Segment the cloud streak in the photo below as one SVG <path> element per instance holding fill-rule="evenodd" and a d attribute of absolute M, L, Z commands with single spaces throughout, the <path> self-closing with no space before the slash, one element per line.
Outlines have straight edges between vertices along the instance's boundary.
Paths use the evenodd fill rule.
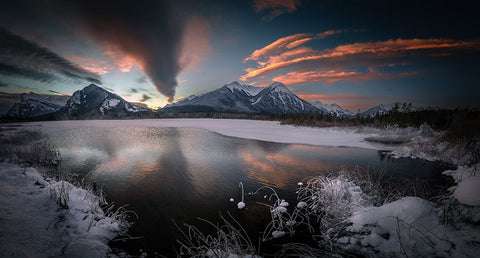
<path fill-rule="evenodd" d="M 305 83 L 320 82 L 324 83 L 328 86 L 340 81 L 355 81 L 378 80 L 394 79 L 416 75 L 420 73 L 419 71 L 410 72 L 387 74 L 378 72 L 374 70 L 370 70 L 368 73 L 364 73 L 355 71 L 348 71 L 330 70 L 326 71 L 322 70 L 314 70 L 302 72 L 302 71 L 295 70 L 283 75 L 278 76 L 273 78 L 272 81 L 276 81 L 281 82 L 287 85 L 291 85 Z"/>
<path fill-rule="evenodd" d="M 301 33 L 283 37 L 264 47 L 260 49 L 256 50 L 249 56 L 242 61 L 244 62 L 251 61 L 255 61 L 265 57 L 271 56 L 273 54 L 277 53 L 297 47 L 315 39 L 322 39 L 329 36 L 342 33 L 342 30 L 330 30 L 318 34 L 308 33 Z"/>
<path fill-rule="evenodd" d="M 17 77 L 23 77 L 43 82 L 50 82 L 60 80 L 64 77 L 77 81 L 84 81 L 101 84 L 100 78 L 98 74 L 92 72 L 82 68 L 50 50 L 35 43 L 27 40 L 0 27 L 0 73 L 8 76 Z"/>
<path fill-rule="evenodd" d="M 294 44 L 295 48 L 289 48 L 288 45 L 299 40 L 310 38 L 305 34 L 297 34 L 282 38 L 263 48 L 255 51 L 243 61 L 256 60 L 258 66 L 245 69 L 246 73 L 239 78 L 245 81 L 288 69 L 297 69 L 284 75 L 278 76 L 274 79 L 289 84 L 293 84 L 309 82 L 320 82 L 333 83 L 338 81 L 358 79 L 365 80 L 384 77 L 389 79 L 389 76 L 376 73 L 365 74 L 357 72 L 335 71 L 319 71 L 318 67 L 325 69 L 330 65 L 345 67 L 349 65 L 364 65 L 368 63 L 378 64 L 411 56 L 435 56 L 463 50 L 478 51 L 480 44 L 480 40 L 466 41 L 447 39 L 393 39 L 384 41 L 356 43 L 341 45 L 331 49 L 316 50 L 306 47 L 298 47 L 302 44 Z M 316 67 L 313 71 L 311 67 Z"/>

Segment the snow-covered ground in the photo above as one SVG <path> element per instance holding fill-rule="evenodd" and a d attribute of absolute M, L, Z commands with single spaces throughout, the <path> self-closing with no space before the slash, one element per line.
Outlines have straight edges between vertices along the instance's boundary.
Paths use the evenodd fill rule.
<path fill-rule="evenodd" d="M 4 163 L 0 163 L 0 257 L 105 257 L 110 251 L 108 244 L 121 230 L 119 223 L 106 216 L 100 207 L 100 199 L 88 192 L 63 181 L 46 180 L 33 168 L 22 168 L 16 165 Z M 66 208 L 62 208 L 57 200 L 61 193 L 67 193 L 69 197 L 63 200 Z"/>
<path fill-rule="evenodd" d="M 307 127 L 299 127 L 288 125 L 282 125 L 276 121 L 245 120 L 227 119 L 147 119 L 143 120 L 86 120 L 64 121 L 47 121 L 39 122 L 19 123 L 19 125 L 24 125 L 23 129 L 28 129 L 26 126 L 39 130 L 48 135 L 56 132 L 89 127 L 104 128 L 127 127 L 173 127 L 205 129 L 227 136 L 265 141 L 285 143 L 304 144 L 322 146 L 347 147 L 354 147 L 379 150 L 392 150 L 398 148 L 398 145 L 389 145 L 365 140 L 365 138 L 378 136 L 380 132 L 372 130 L 359 130 L 355 127 L 350 128 L 340 127 L 319 128 Z"/>

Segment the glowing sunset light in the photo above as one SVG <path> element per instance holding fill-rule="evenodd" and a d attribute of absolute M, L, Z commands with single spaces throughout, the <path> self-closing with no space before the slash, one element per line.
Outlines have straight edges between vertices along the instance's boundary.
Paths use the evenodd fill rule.
<path fill-rule="evenodd" d="M 34 92 L 49 94 L 50 90 L 70 94 L 92 83 L 110 89 L 123 98 L 158 108 L 192 95 L 206 93 L 234 80 L 239 80 L 246 84 L 264 87 L 275 81 L 283 82 L 293 91 L 308 94 L 348 94 L 370 96 L 369 104 L 373 106 L 394 99 L 434 106 L 454 107 L 458 106 L 478 106 L 480 91 L 475 82 L 479 81 L 480 35 L 474 30 L 479 22 L 471 4 L 426 3 L 410 0 L 403 2 L 373 0 L 363 3 L 351 0 L 343 1 L 341 5 L 334 1 L 274 0 L 228 1 L 228 3 L 216 0 L 198 1 L 149 0 L 129 1 L 88 1 L 73 0 L 68 4 L 61 1 L 41 1 L 25 0 L 21 7 L 7 2 L 0 11 L 0 34 L 2 47 L 0 53 L 0 90 L 5 93 Z M 357 101 L 363 110 L 366 103 Z M 386 98 L 375 99 L 380 94 Z M 6 100 L 4 111 L 10 102 Z"/>

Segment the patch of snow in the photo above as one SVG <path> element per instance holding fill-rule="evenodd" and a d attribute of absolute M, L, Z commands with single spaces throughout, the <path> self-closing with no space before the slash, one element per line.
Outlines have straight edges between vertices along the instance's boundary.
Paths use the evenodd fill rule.
<path fill-rule="evenodd" d="M 299 201 L 296 207 L 300 209 L 307 207 L 307 203 L 302 201 L 300 203 Z"/>
<path fill-rule="evenodd" d="M 280 202 L 279 206 L 284 207 L 288 207 L 289 205 L 289 203 L 284 200 L 281 200 L 281 204 Z"/>
<path fill-rule="evenodd" d="M 296 221 L 292 220 L 290 220 L 285 223 L 287 226 L 294 226 L 296 223 Z"/>
<path fill-rule="evenodd" d="M 480 232 L 474 227 L 467 227 L 463 226 L 457 229 L 452 228 L 442 223 L 437 215 L 437 210 L 434 204 L 428 201 L 415 197 L 405 197 L 399 200 L 377 207 L 367 207 L 355 213 L 349 220 L 353 224 L 347 229 L 355 234 L 353 235 L 348 243 L 358 243 L 363 247 L 368 247 L 381 255 L 387 255 L 413 257 L 454 257 L 475 256 L 479 246 L 478 244 L 470 244 L 479 240 Z"/>
<path fill-rule="evenodd" d="M 466 180 L 461 181 L 458 185 L 453 194 L 453 195 L 460 203 L 472 206 L 480 206 L 480 176 L 474 176 L 476 177 L 471 177 Z"/>
<path fill-rule="evenodd" d="M 262 98 L 262 96 L 260 96 L 257 100 L 252 103 L 251 105 L 254 105 L 258 103 Z"/>
<path fill-rule="evenodd" d="M 0 187 L 1 191 L 0 200 L 0 241 L 1 245 L 0 252 L 0 257 L 105 257 L 111 251 L 107 243 L 116 236 L 120 230 L 118 223 L 105 216 L 99 205 L 98 198 L 83 190 L 63 181 L 45 180 L 34 168 L 22 168 L 16 165 L 0 163 Z M 63 188 L 69 197 L 65 200 L 69 209 L 61 208 L 51 193 Z"/>
<path fill-rule="evenodd" d="M 281 95 L 280 93 L 278 96 L 283 104 L 284 107 L 288 107 L 287 106 L 284 100 Z"/>
<path fill-rule="evenodd" d="M 273 231 L 272 233 L 272 237 L 275 238 L 279 238 L 284 236 L 285 234 L 285 232 L 283 231 Z"/>
<path fill-rule="evenodd" d="M 238 202 L 237 204 L 237 208 L 239 209 L 242 209 L 246 207 L 244 206 L 246 206 L 244 202 L 240 201 L 242 202 Z"/>
<path fill-rule="evenodd" d="M 102 107 L 106 110 L 108 110 L 112 108 L 117 106 L 120 102 L 120 100 L 118 99 L 107 99 L 102 103 Z"/>

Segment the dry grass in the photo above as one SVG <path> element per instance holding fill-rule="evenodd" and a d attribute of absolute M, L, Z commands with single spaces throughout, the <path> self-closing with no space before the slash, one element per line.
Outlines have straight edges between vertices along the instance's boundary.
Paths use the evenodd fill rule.
<path fill-rule="evenodd" d="M 199 220 L 211 226 L 216 234 L 212 235 L 207 235 L 194 226 L 186 224 L 183 225 L 187 230 L 183 230 L 174 222 L 177 227 L 183 236 L 181 239 L 177 239 L 177 243 L 180 245 L 178 257 L 215 257 L 219 258 L 228 257 L 255 257 L 257 252 L 248 235 L 241 225 L 228 213 L 228 219 L 222 216 L 220 216 L 222 224 L 215 224 L 209 221 L 199 218 Z"/>

